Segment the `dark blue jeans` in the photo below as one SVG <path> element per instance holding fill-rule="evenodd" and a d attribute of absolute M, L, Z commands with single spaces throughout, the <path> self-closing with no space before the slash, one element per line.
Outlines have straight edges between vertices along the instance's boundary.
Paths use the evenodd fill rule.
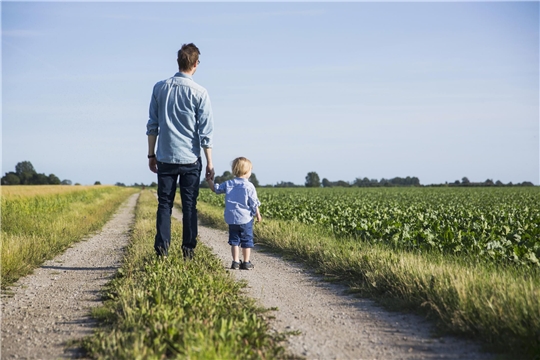
<path fill-rule="evenodd" d="M 183 217 L 183 233 L 182 246 L 192 249 L 196 247 L 197 243 L 196 238 L 198 234 L 197 221 L 197 200 L 199 193 L 200 177 L 203 166 L 200 157 L 194 164 L 173 164 L 158 162 L 158 205 L 156 226 L 157 230 L 154 247 L 158 256 L 167 256 L 171 238 L 171 217 L 176 190 L 178 184 L 180 189 Z"/>

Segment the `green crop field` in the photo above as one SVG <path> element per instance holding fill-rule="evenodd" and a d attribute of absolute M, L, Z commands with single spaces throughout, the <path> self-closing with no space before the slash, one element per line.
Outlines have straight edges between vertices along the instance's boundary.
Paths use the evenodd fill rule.
<path fill-rule="evenodd" d="M 256 242 L 306 265 L 330 279 L 344 282 L 354 292 L 377 299 L 393 308 L 418 311 L 434 319 L 441 330 L 478 339 L 489 348 L 502 353 L 511 353 L 519 358 L 533 358 L 540 353 L 540 264 L 540 188 L 536 187 L 518 188 L 272 188 L 258 188 L 263 222 L 255 225 Z M 210 190 L 201 190 L 199 213 L 205 224 L 225 229 L 223 218 L 223 196 L 214 195 Z"/>
<path fill-rule="evenodd" d="M 540 188 L 341 188 L 259 189 L 258 193 L 262 204 L 260 213 L 267 218 L 287 220 L 324 227 L 339 237 L 349 236 L 371 242 L 380 242 L 410 250 L 436 250 L 446 253 L 470 255 L 479 258 L 497 262 L 518 264 L 525 266 L 540 266 Z M 201 200 L 216 205 L 223 206 L 224 198 L 205 191 L 201 195 Z"/>

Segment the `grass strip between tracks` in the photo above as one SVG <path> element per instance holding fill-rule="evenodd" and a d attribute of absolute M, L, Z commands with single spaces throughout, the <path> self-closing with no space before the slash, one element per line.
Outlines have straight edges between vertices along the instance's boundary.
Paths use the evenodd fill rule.
<path fill-rule="evenodd" d="M 3 289 L 14 283 L 17 279 L 30 273 L 45 261 L 61 253 L 73 243 L 93 232 L 100 229 L 111 217 L 128 196 L 138 191 L 137 189 L 108 186 L 76 187 L 74 186 L 66 187 L 59 186 L 17 186 L 3 190 L 1 202 L 2 235 L 1 240 L 1 283 Z"/>
<path fill-rule="evenodd" d="M 262 359 L 283 358 L 284 350 L 279 344 L 283 335 L 271 333 L 265 315 L 267 310 L 258 308 L 253 301 L 241 294 L 245 283 L 235 282 L 224 268 L 222 262 L 213 255 L 207 247 L 199 243 L 194 260 L 184 262 L 181 251 L 182 224 L 172 218 L 172 240 L 169 258 L 162 260 L 157 260 L 153 249 L 157 202 L 154 194 L 147 190 L 142 192 L 136 210 L 136 220 L 133 230 L 131 243 L 127 250 L 123 265 L 118 276 L 108 284 L 104 293 L 107 299 L 104 305 L 93 310 L 93 315 L 100 320 L 102 327 L 92 336 L 85 339 L 83 345 L 91 357 L 103 359 L 161 359 L 165 358 L 200 359 Z"/>
<path fill-rule="evenodd" d="M 298 261 L 304 262 L 331 279 L 347 283 L 353 291 L 372 297 L 394 308 L 419 311 L 435 319 L 441 331 L 477 338 L 489 349 L 497 352 L 518 354 L 522 358 L 540 359 L 540 274 L 535 270 L 525 270 L 486 265 L 471 265 L 464 259 L 448 257 L 438 254 L 419 254 L 391 249 L 383 245 L 375 245 L 352 239 L 336 239 L 316 227 L 292 222 L 265 219 L 254 228 L 257 243 L 265 245 Z M 226 230 L 222 208 L 199 202 L 199 218 L 207 225 Z"/>

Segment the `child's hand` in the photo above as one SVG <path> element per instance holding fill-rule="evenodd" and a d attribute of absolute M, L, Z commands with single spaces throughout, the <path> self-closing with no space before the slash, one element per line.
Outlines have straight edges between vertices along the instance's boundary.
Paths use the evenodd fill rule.
<path fill-rule="evenodd" d="M 257 222 L 261 222 L 262 221 L 262 217 L 259 212 L 258 214 L 257 212 L 256 219 L 257 217 Z"/>

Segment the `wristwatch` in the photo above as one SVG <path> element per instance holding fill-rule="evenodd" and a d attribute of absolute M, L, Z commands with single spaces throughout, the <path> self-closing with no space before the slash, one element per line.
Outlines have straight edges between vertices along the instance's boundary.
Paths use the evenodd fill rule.
<path fill-rule="evenodd" d="M 157 156 L 154 154 L 146 156 L 149 158 L 147 159 L 154 158 Z"/>

